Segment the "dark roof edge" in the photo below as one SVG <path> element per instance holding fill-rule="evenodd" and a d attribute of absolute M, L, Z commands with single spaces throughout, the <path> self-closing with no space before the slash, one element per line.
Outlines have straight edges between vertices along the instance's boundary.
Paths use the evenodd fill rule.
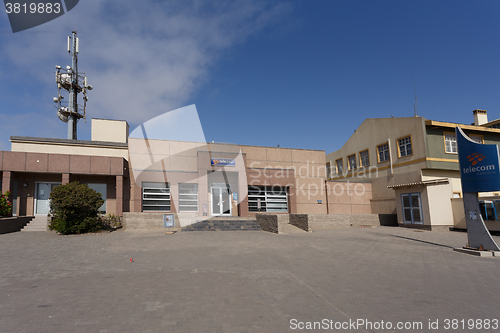
<path fill-rule="evenodd" d="M 63 139 L 47 138 L 29 137 L 17 136 L 11 136 L 9 141 L 18 141 L 42 143 L 50 143 L 63 144 L 76 145 L 99 146 L 105 146 L 121 148 L 127 148 L 129 144 L 125 143 L 116 142 L 98 141 L 76 140 Z"/>

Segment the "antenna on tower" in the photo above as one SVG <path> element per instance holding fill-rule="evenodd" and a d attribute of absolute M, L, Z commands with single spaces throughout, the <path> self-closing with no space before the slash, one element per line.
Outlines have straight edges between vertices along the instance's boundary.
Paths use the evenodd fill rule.
<path fill-rule="evenodd" d="M 415 97 L 414 114 L 415 117 L 418 117 L 418 108 L 417 97 L 415 84 L 412 70 L 411 65 L 410 67 L 412 78 L 414 89 Z"/>
<path fill-rule="evenodd" d="M 68 38 L 67 43 L 67 50 L 72 56 L 72 66 L 66 66 L 65 69 L 56 64 L 56 69 L 57 97 L 52 98 L 56 104 L 57 114 L 60 120 L 68 123 L 68 139 L 73 140 L 77 139 L 77 121 L 82 118 L 86 121 L 86 104 L 88 100 L 87 91 L 94 89 L 88 83 L 85 73 L 78 73 L 78 68 L 79 38 L 76 37 L 77 33 L 75 29 Z M 69 98 L 68 102 L 63 102 L 64 97 L 61 94 L 61 88 L 69 92 Z M 83 106 L 78 104 L 78 94 L 83 92 Z"/>

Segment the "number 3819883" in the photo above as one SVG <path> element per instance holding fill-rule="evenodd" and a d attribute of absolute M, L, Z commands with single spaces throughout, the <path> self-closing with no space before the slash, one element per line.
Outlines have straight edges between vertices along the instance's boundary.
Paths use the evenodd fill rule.
<path fill-rule="evenodd" d="M 49 14 L 53 13 L 57 14 L 61 12 L 61 3 L 23 3 L 5 3 L 7 15 L 12 13 L 17 14 L 24 13 L 24 14 L 28 13 L 33 14 L 37 13 L 42 14 L 44 13 Z"/>

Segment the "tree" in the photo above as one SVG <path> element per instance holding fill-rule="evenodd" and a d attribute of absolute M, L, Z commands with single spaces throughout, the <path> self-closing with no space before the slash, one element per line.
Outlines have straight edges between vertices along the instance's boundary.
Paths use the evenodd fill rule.
<path fill-rule="evenodd" d="M 57 186 L 52 191 L 50 195 L 50 208 L 52 216 L 52 220 L 49 225 L 49 229 L 54 230 L 62 234 L 77 234 L 89 232 L 95 232 L 101 229 L 101 221 L 98 215 L 99 209 L 104 202 L 102 195 L 90 188 L 85 184 L 81 184 L 76 182 L 66 184 Z"/>

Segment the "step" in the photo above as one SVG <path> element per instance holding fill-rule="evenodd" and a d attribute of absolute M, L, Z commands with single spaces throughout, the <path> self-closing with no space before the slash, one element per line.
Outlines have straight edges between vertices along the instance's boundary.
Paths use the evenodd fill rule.
<path fill-rule="evenodd" d="M 255 219 L 242 218 L 230 218 L 218 219 L 213 219 L 203 220 L 199 222 L 186 226 L 181 229 L 183 231 L 260 231 L 261 227 L 260 226 Z"/>
<path fill-rule="evenodd" d="M 48 231 L 48 220 L 47 216 L 41 215 L 36 215 L 35 218 L 30 221 L 21 231 Z"/>

